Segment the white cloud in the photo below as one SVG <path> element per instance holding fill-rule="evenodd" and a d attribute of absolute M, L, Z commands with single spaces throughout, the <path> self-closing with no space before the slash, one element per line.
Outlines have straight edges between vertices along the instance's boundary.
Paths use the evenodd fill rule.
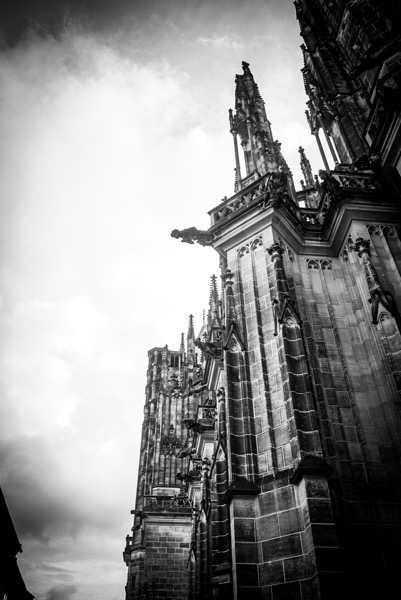
<path fill-rule="evenodd" d="M 236 34 L 225 34 L 223 35 L 216 35 L 209 37 L 202 36 L 197 39 L 198 43 L 203 45 L 210 46 L 218 50 L 222 50 L 237 51 L 243 50 L 245 46 L 240 36 Z"/>
<path fill-rule="evenodd" d="M 207 301 L 208 277 L 218 265 L 211 249 L 184 247 L 170 237 L 170 230 L 205 221 L 210 199 L 205 196 L 205 169 L 210 181 L 220 172 L 209 156 L 210 145 L 225 144 L 220 135 L 211 140 L 203 129 L 201 112 L 185 75 L 163 63 L 149 67 L 121 57 L 117 49 L 81 32 L 68 32 L 58 40 L 36 40 L 0 58 L 0 74 L 3 86 L 0 132 L 5 142 L 0 149 L 2 220 L 0 234 L 5 250 L 0 265 L 4 287 L 1 325 L 3 334 L 1 431 L 4 448 L 1 480 L 24 547 L 22 564 L 27 570 L 27 583 L 37 597 L 44 598 L 51 587 L 64 583 L 65 571 L 49 582 L 49 571 L 41 567 L 39 561 L 70 572 L 81 598 L 102 597 L 98 587 L 90 583 L 96 573 L 105 584 L 105 599 L 124 587 L 125 571 L 121 556 L 125 535 L 130 526 L 129 510 L 133 503 L 146 372 L 146 349 L 167 342 L 178 346 L 180 333 L 187 325 L 186 313 L 200 314 Z M 196 285 L 205 285 L 205 296 L 193 302 L 193 291 Z M 102 547 L 100 531 L 109 532 Z M 64 549 L 64 554 L 55 552 L 56 546 Z"/>
<path fill-rule="evenodd" d="M 210 274 L 218 272 L 218 256 L 209 248 L 184 245 L 169 236 L 172 229 L 193 226 L 209 228 L 207 212 L 233 191 L 234 158 L 226 111 L 232 105 L 235 73 L 240 71 L 239 50 L 249 60 L 262 94 L 269 97 L 267 108 L 276 137 L 295 154 L 300 143 L 294 113 L 281 110 L 299 93 L 292 89 L 290 70 L 284 78 L 267 65 L 266 56 L 277 58 L 271 47 L 263 54 L 256 43 L 266 30 L 259 14 L 249 13 L 249 22 L 242 17 L 248 10 L 244 4 L 234 6 L 232 18 L 242 21 L 237 35 L 216 34 L 214 17 L 215 3 L 196 4 L 196 18 L 183 10 L 164 19 L 153 19 L 151 29 L 130 31 L 130 20 L 125 21 L 124 35 L 85 32 L 83 28 L 69 28 L 56 39 L 32 39 L 0 56 L 0 220 L 1 338 L 3 342 L 1 373 L 0 438 L 3 446 L 0 478 L 25 551 L 19 560 L 29 588 L 39 600 L 45 600 L 50 588 L 63 584 L 76 585 L 78 599 L 112 600 L 122 596 L 127 572 L 120 555 L 131 523 L 144 395 L 148 348 L 165 344 L 177 348 L 192 312 L 199 327 L 203 308 L 207 306 Z M 282 130 L 274 117 L 275 110 L 284 123 Z M 218 15 L 224 24 L 229 14 Z"/>

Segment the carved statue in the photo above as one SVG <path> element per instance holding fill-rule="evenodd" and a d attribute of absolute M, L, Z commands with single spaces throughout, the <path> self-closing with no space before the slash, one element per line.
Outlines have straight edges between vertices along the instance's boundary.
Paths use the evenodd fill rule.
<path fill-rule="evenodd" d="M 287 188 L 288 174 L 284 166 L 280 165 L 277 171 L 269 172 L 265 181 L 266 195 L 263 202 L 263 208 L 277 207 L 279 203 L 283 196 L 283 194 L 287 192 Z"/>
<path fill-rule="evenodd" d="M 181 242 L 185 243 L 194 244 L 195 240 L 197 242 L 202 246 L 208 246 L 212 245 L 213 241 L 213 235 L 207 231 L 199 230 L 195 227 L 191 227 L 186 229 L 181 230 L 175 229 L 171 232 L 171 236 L 177 239 L 182 238 Z"/>

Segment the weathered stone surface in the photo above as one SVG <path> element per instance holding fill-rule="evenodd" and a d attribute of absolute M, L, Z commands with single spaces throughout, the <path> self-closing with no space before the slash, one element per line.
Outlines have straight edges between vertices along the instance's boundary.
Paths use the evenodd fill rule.
<path fill-rule="evenodd" d="M 196 345 L 192 316 L 186 341 L 177 352 L 158 347 L 150 351 L 134 530 L 124 554 L 131 571 L 126 600 L 145 595 L 144 580 L 158 584 L 156 598 L 222 599 L 309 600 L 349 600 L 391 597 L 387 590 L 401 558 L 401 243 L 397 228 L 400 221 L 400 120 L 397 84 L 385 89 L 385 81 L 398 81 L 397 61 L 391 59 L 392 45 L 382 47 L 383 36 L 393 36 L 390 17 L 382 6 L 367 1 L 343 3 L 338 11 L 327 3 L 298 0 L 295 5 L 305 43 L 303 76 L 309 100 L 308 122 L 320 145 L 319 130 L 323 129 L 336 169 L 323 171 L 317 183 L 302 152 L 303 173 L 308 185 L 296 193 L 278 142 L 274 141 L 261 96 L 247 62 L 236 80 L 235 112 L 230 111 L 230 128 L 234 141 L 237 177 L 235 194 L 210 211 L 212 225 L 205 237 L 221 256 L 222 294 L 217 293 L 216 278 L 212 279 L 209 310 Z M 184 506 L 146 507 L 156 489 L 188 494 L 187 513 Z M 246 175 L 240 174 L 239 141 L 244 151 Z M 207 405 L 214 413 L 204 419 L 200 413 Z M 157 512 L 158 526 L 149 519 Z M 349 84 L 356 70 L 359 78 Z"/>

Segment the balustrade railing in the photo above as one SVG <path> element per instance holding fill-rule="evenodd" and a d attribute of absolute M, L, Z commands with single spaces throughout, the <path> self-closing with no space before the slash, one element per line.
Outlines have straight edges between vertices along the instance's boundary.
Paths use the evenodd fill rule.
<path fill-rule="evenodd" d="M 192 508 L 192 504 L 186 494 L 175 496 L 159 496 L 149 495 L 144 497 L 144 505 L 146 509 L 175 508 Z"/>
<path fill-rule="evenodd" d="M 321 199 L 318 208 L 306 208 L 298 206 L 287 194 L 283 194 L 280 201 L 292 215 L 304 225 L 322 226 L 331 206 L 345 198 L 347 191 L 353 190 L 358 191 L 379 189 L 380 185 L 372 172 L 361 172 L 353 171 L 351 167 L 343 167 L 330 173 L 320 186 Z M 251 204 L 255 205 L 260 204 L 262 210 L 271 206 L 267 201 L 267 174 L 235 194 L 210 212 L 212 226 L 242 208 Z"/>
<path fill-rule="evenodd" d="M 265 186 L 267 175 L 266 175 L 256 181 L 251 181 L 251 183 L 228 199 L 222 204 L 221 204 L 209 213 L 211 217 L 213 225 L 230 214 L 249 204 L 258 198 L 261 200 L 265 191 Z"/>

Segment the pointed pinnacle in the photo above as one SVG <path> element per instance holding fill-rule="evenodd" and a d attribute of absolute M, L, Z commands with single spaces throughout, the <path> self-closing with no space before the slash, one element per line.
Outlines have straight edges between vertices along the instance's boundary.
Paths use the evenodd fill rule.
<path fill-rule="evenodd" d="M 194 323 L 193 318 L 194 320 L 193 314 L 189 315 L 189 322 L 187 338 L 189 341 L 189 339 L 193 340 L 195 338 L 194 329 Z"/>

